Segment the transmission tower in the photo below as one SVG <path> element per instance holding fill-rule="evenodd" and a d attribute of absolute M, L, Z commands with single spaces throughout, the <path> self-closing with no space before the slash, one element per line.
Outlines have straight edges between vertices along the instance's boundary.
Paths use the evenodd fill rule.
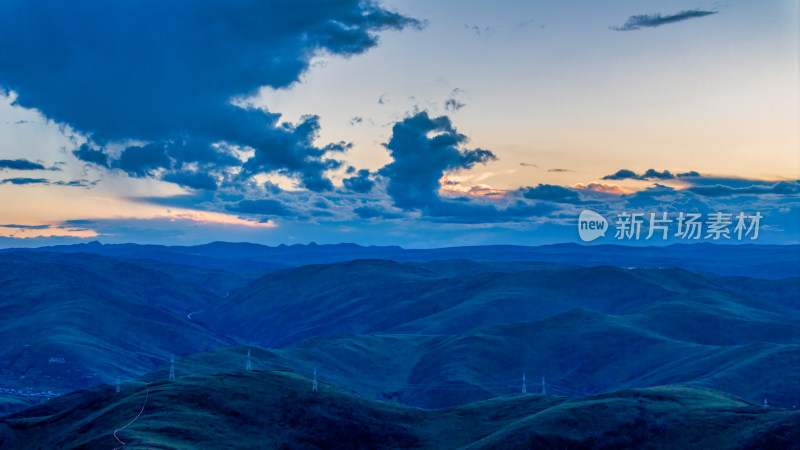
<path fill-rule="evenodd" d="M 119 375 L 116 379 L 116 393 L 119 393 L 120 391 L 120 380 Z"/>
<path fill-rule="evenodd" d="M 313 373 L 313 377 L 312 392 L 316 392 L 318 391 L 317 376 L 316 368 L 314 368 Z"/>
<path fill-rule="evenodd" d="M 174 362 L 174 355 L 171 355 L 170 360 L 170 367 L 169 380 L 173 380 L 175 379 Z"/>
<path fill-rule="evenodd" d="M 252 350 L 248 349 L 247 356 L 246 371 L 250 371 L 252 370 L 251 359 L 251 351 Z"/>
<path fill-rule="evenodd" d="M 527 393 L 526 384 L 525 373 L 523 373 L 522 380 L 522 391 L 521 389 L 522 394 L 526 394 Z"/>
<path fill-rule="evenodd" d="M 541 393 L 542 395 L 546 395 L 546 389 L 545 378 L 543 375 L 542 380 L 542 388 Z"/>
<path fill-rule="evenodd" d="M 768 402 L 766 398 L 764 398 L 763 405 L 765 407 L 769 407 L 769 406 Z"/>

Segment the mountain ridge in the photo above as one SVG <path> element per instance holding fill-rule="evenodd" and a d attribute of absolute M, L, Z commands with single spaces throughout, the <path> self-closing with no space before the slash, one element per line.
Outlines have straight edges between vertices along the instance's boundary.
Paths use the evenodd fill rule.
<path fill-rule="evenodd" d="M 397 246 L 363 246 L 353 243 L 305 245 L 301 244 L 272 246 L 242 242 L 232 243 L 219 241 L 195 246 L 171 246 L 140 244 L 104 244 L 94 241 L 90 243 L 29 248 L 0 249 L 0 253 L 11 252 L 93 253 L 120 258 L 142 258 L 194 266 L 238 271 L 255 270 L 272 270 L 283 267 L 338 262 L 356 259 L 385 259 L 403 262 L 419 262 L 462 259 L 477 261 L 535 261 L 589 266 L 602 265 L 649 267 L 680 267 L 688 270 L 775 279 L 800 275 L 800 245 L 722 244 L 701 243 L 689 244 L 677 243 L 661 246 L 632 246 L 613 244 L 586 245 L 575 243 L 565 243 L 536 246 L 502 245 L 470 246 L 424 249 L 407 249 Z"/>

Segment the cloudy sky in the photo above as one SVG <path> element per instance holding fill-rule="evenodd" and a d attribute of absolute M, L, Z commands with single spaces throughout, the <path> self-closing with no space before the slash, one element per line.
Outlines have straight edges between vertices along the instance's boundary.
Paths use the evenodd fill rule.
<path fill-rule="evenodd" d="M 435 1 L 149 1 L 125 2 L 0 0 L 0 248 L 77 242 L 195 244 L 219 240 L 274 244 L 351 242 L 412 247 L 487 244 L 537 244 L 578 241 L 577 218 L 582 209 L 597 211 L 613 223 L 621 213 L 732 215 L 761 213 L 759 239 L 725 242 L 800 243 L 800 89 L 798 85 L 798 3 L 792 0 L 710 2 L 706 1 Z M 659 244 L 665 241 L 617 241 L 609 234 L 602 243 Z"/>

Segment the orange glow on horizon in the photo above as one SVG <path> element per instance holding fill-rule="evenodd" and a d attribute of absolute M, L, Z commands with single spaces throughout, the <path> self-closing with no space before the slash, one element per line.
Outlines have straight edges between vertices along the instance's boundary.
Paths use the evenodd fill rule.
<path fill-rule="evenodd" d="M 593 182 L 586 185 L 579 183 L 573 186 L 574 189 L 587 190 L 604 193 L 616 195 L 621 195 L 634 193 L 634 190 L 626 189 L 614 184 L 599 183 Z"/>
<path fill-rule="evenodd" d="M 453 196 L 466 195 L 471 197 L 488 198 L 501 198 L 505 197 L 508 191 L 502 189 L 498 189 L 486 184 L 479 184 L 467 186 L 461 184 L 462 181 L 466 181 L 467 177 L 449 176 L 445 175 L 439 180 L 440 184 L 439 195 L 453 197 Z"/>
<path fill-rule="evenodd" d="M 277 228 L 277 224 L 271 220 L 261 222 L 246 220 L 229 214 L 203 211 L 185 210 L 168 211 L 166 215 L 156 215 L 144 217 L 125 216 L 89 218 L 80 218 L 89 222 L 86 226 L 77 225 L 71 226 L 65 222 L 26 224 L 22 224 L 18 227 L 10 226 L 0 227 L 0 237 L 22 238 L 51 237 L 61 237 L 92 238 L 102 235 L 92 228 L 91 221 L 136 220 L 168 220 L 172 222 L 183 221 L 189 221 L 201 224 L 209 224 L 243 226 L 257 228 Z"/>

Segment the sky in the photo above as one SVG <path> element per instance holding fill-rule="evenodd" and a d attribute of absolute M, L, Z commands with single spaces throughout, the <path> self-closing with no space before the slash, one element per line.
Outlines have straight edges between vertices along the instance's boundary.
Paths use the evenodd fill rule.
<path fill-rule="evenodd" d="M 494 244 L 533 245 L 581 241 L 578 219 L 582 210 L 598 212 L 612 228 L 593 242 L 650 245 L 697 241 L 680 234 L 679 217 L 697 213 L 707 230 L 713 221 L 726 223 L 729 234 L 702 233 L 698 239 L 723 243 L 800 244 L 800 154 L 799 13 L 796 1 L 562 1 L 381 1 L 203 1 L 77 2 L 2 0 L 0 4 L 0 247 L 26 247 L 91 241 L 189 245 L 217 241 L 247 241 L 271 245 L 315 242 L 418 247 Z M 664 213 L 671 220 L 666 238 L 644 239 L 651 224 Z M 630 214 L 642 214 L 642 236 L 618 234 Z"/>

